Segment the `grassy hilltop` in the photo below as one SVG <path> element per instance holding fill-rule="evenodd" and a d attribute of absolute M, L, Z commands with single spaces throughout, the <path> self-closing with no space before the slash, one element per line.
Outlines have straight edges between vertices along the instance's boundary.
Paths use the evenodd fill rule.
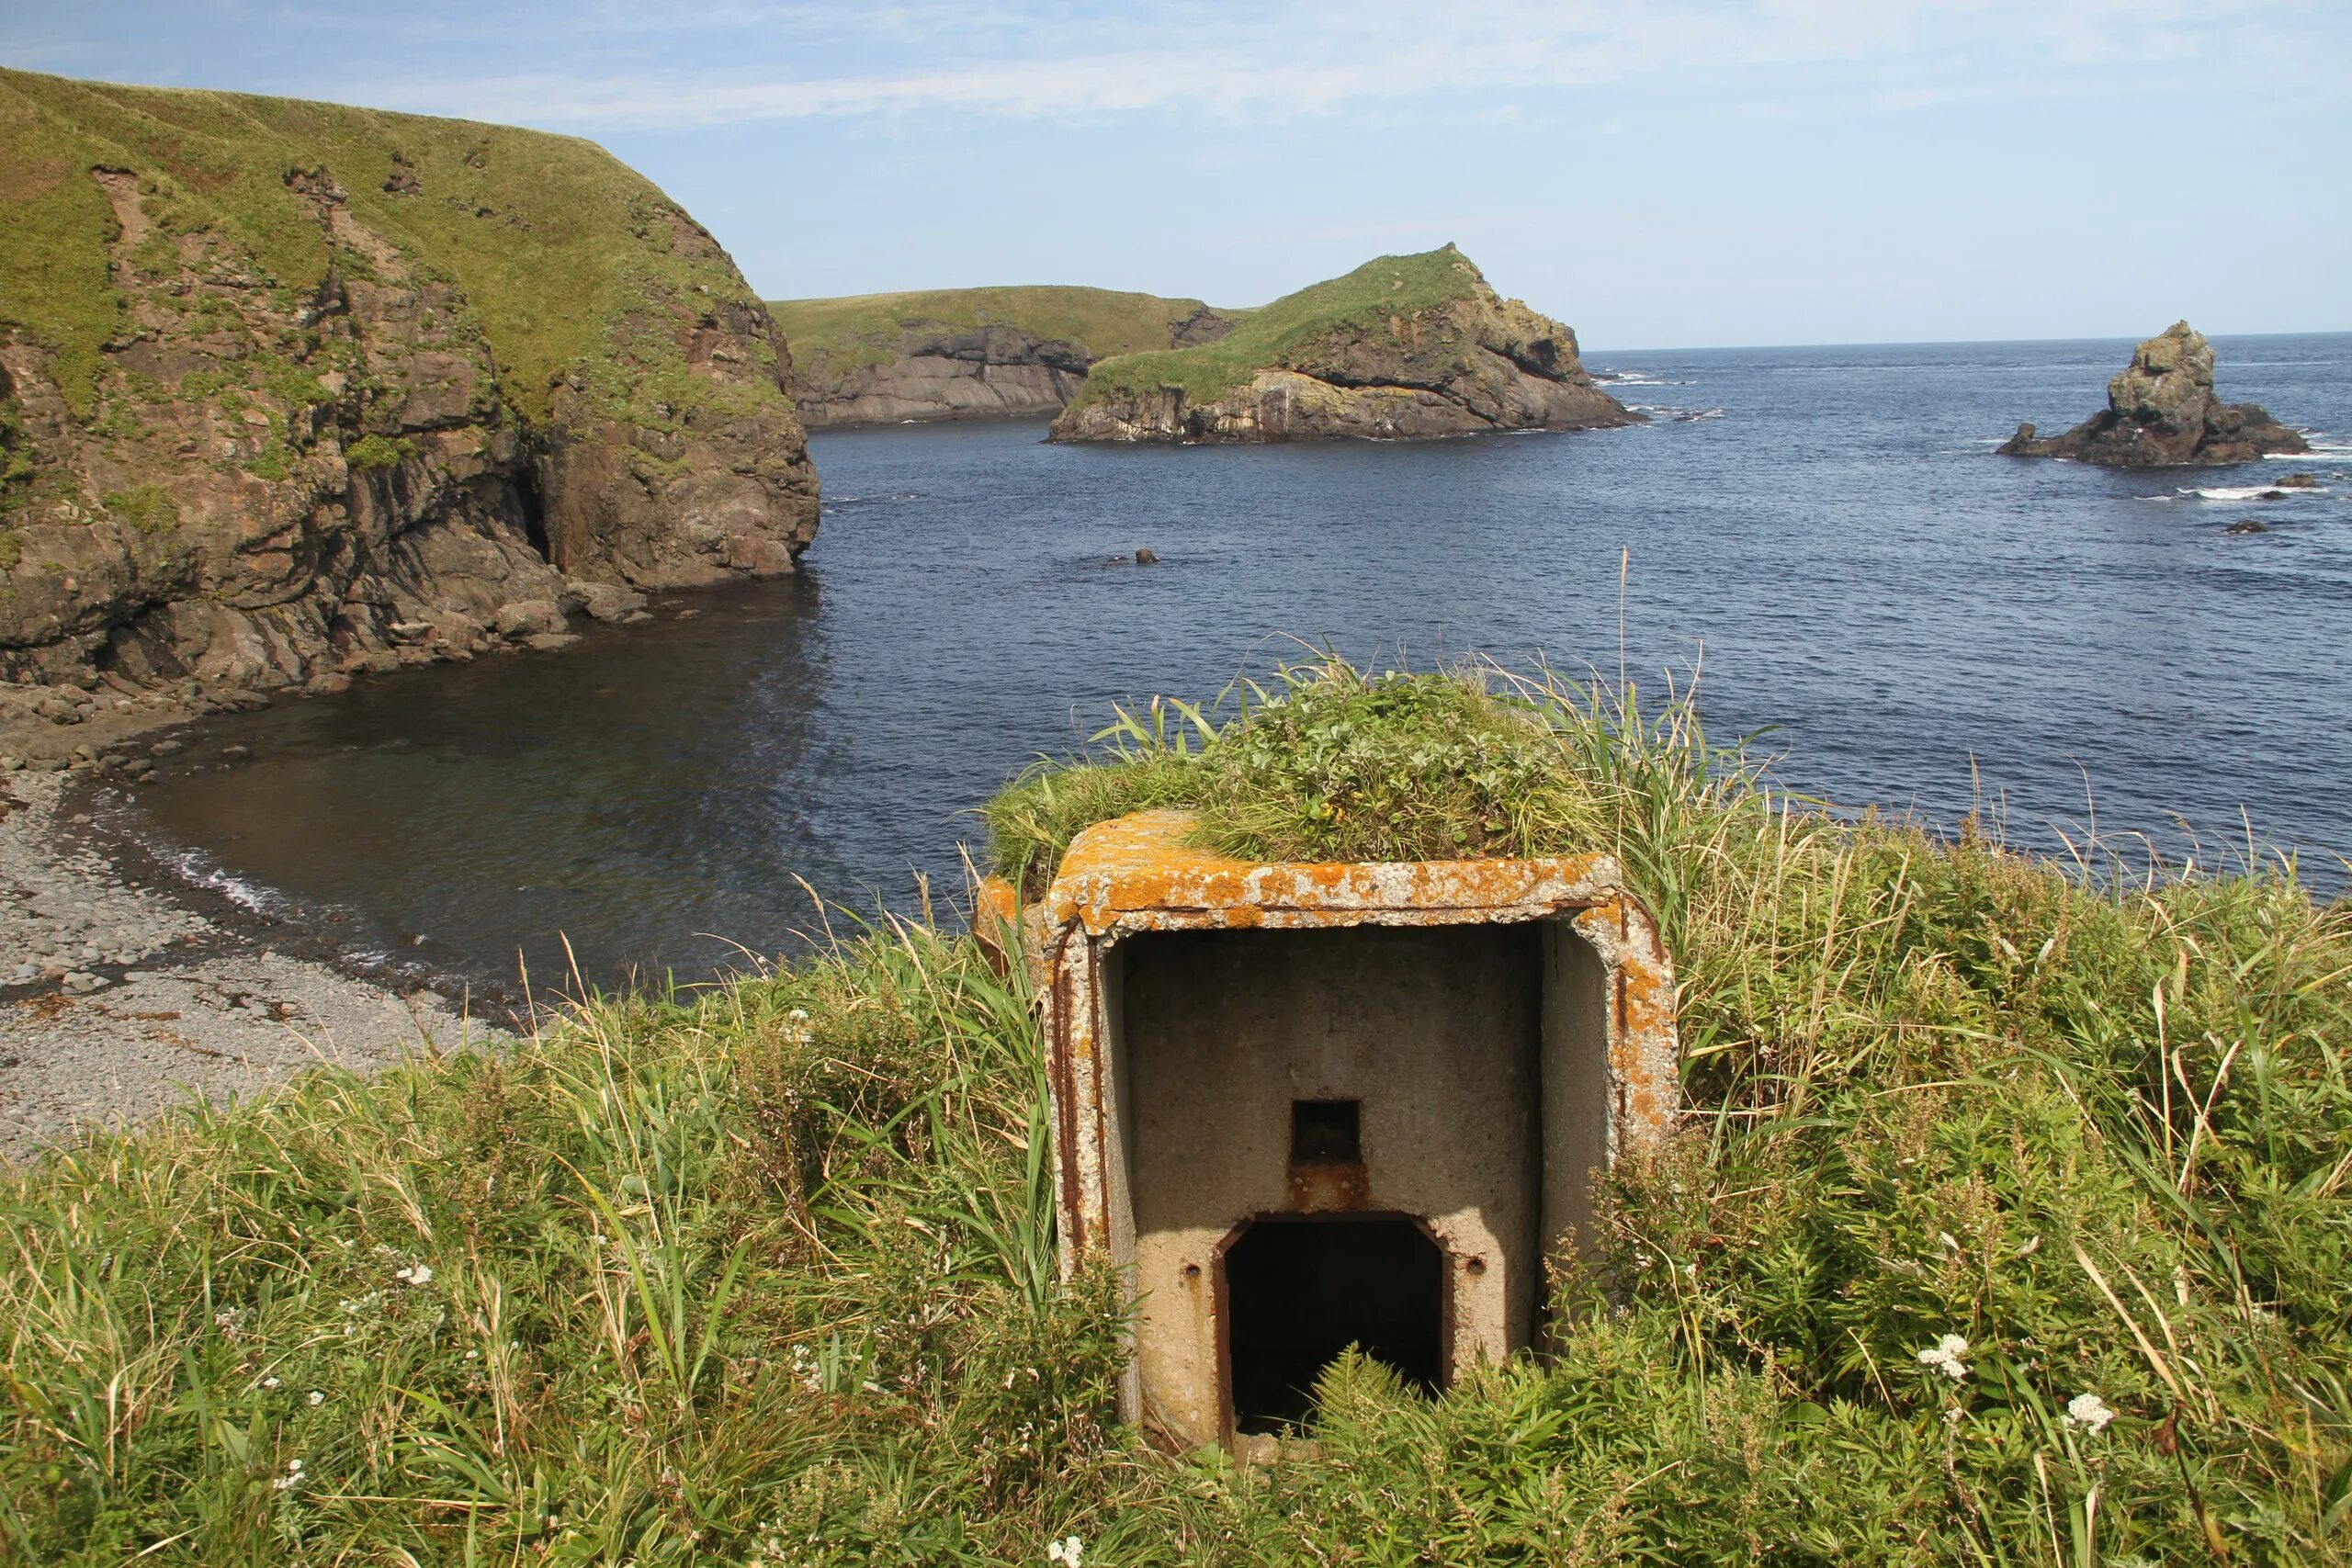
<path fill-rule="evenodd" d="M 1239 1472 L 1216 1454 L 1160 1455 L 1109 1424 L 1120 1325 L 1112 1280 L 1056 1283 L 1039 1041 L 1020 978 L 1000 979 L 971 940 L 893 923 L 796 969 L 699 997 L 596 1002 L 505 1055 L 459 1052 L 368 1080 L 325 1073 L 279 1094 L 60 1152 L 0 1186 L 0 1335 L 10 1379 L 0 1422 L 0 1539 L 17 1560 L 52 1562 L 1041 1563 L 1046 1542 L 1080 1537 L 1085 1563 L 2287 1563 L 2352 1559 L 2352 906 L 2322 906 L 2278 871 L 2174 878 L 2033 864 L 1983 839 L 1815 815 L 1739 756 L 1709 750 L 1687 705 L 1655 717 L 1537 674 L 1374 678 L 1332 664 L 1294 672 L 1243 715 L 1161 705 L 1120 718 L 1094 760 L 1032 773 L 988 807 L 1000 865 L 1034 881 L 1083 824 L 1141 806 L 1192 806 L 1214 844 L 1250 854 L 1396 856 L 1603 849 L 1618 853 L 1678 954 L 1687 1119 L 1667 1156 L 1611 1183 L 1595 1257 L 1568 1259 L 1549 1359 L 1516 1359 L 1429 1403 L 1364 1362 L 1327 1374 L 1315 1456 Z"/>
<path fill-rule="evenodd" d="M 1233 314 L 1213 310 L 1199 301 L 1074 287 L 1021 287 L 957 289 L 773 302 L 770 310 L 793 344 L 795 391 L 802 419 L 813 427 L 978 417 L 1031 417 L 1059 411 L 1100 357 L 1205 340 L 1231 328 Z"/>
<path fill-rule="evenodd" d="M 900 292 L 849 297 L 768 301 L 770 312 L 791 344 L 797 366 L 808 368 L 824 360 L 838 368 L 884 365 L 895 357 L 908 328 L 941 327 L 967 332 L 989 326 L 1011 327 L 1042 340 L 1080 344 L 1096 357 L 1166 347 L 1171 325 L 1207 309 L 1201 300 L 1071 286 L 1015 286 Z"/>
<path fill-rule="evenodd" d="M 679 247 L 672 229 L 684 216 L 654 186 L 585 140 L 506 127 L 240 94 L 119 86 L 0 70 L 0 322 L 21 327 L 56 352 L 60 381 L 78 413 L 92 413 L 104 370 L 101 352 L 129 326 L 129 300 L 108 261 L 120 228 L 93 169 L 123 169 L 157 197 L 158 226 L 130 266 L 160 279 L 176 268 L 175 237 L 207 235 L 220 262 L 242 265 L 257 285 L 292 301 L 318 288 L 333 263 L 348 272 L 359 263 L 337 247 L 288 171 L 320 169 L 346 193 L 351 215 L 394 243 L 425 275 L 455 283 L 496 358 L 507 400 L 527 418 L 545 418 L 553 378 L 586 367 L 615 410 L 691 392 L 677 344 L 631 330 L 630 313 L 657 299 L 756 303 L 717 246 Z"/>
<path fill-rule="evenodd" d="M 1248 383 L 1256 370 L 1282 365 L 1288 351 L 1302 344 L 1346 330 L 1382 331 L 1392 321 L 1476 296 L 1483 279 L 1458 249 L 1450 244 L 1430 252 L 1377 258 L 1341 276 L 1309 286 L 1250 312 L 1230 334 L 1215 343 L 1181 349 L 1160 347 L 1097 363 L 1074 403 L 1080 406 L 1116 392 L 1148 393 L 1164 387 L 1182 389 L 1194 402 L 1209 402 Z"/>

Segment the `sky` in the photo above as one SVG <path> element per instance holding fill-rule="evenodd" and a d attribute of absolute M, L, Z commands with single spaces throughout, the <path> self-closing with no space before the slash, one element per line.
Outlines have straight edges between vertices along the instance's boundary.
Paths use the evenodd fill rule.
<path fill-rule="evenodd" d="M 1257 4 L 641 1 L 290 5 L 270 0 L 0 0 L 0 64 L 67 75 L 301 96 L 532 126 L 591 138 L 654 180 L 717 234 L 759 292 L 773 299 L 1001 283 L 1081 283 L 1253 305 L 1380 254 L 1459 243 L 1498 288 L 1568 321 L 1596 348 L 2148 335 L 2182 316 L 2211 333 L 2352 330 L 2352 5 L 2344 0 L 1260 0 Z"/>

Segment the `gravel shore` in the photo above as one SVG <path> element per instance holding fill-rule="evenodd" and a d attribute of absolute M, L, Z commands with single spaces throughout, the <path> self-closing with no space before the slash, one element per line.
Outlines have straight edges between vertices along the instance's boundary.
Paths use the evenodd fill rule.
<path fill-rule="evenodd" d="M 130 885 L 74 819 L 68 774 L 28 771 L 0 774 L 0 1160 L 20 1160 L 79 1130 L 145 1117 L 198 1095 L 217 1100 L 261 1088 L 322 1062 L 356 1068 L 382 1066 L 411 1051 L 450 1048 L 496 1033 L 429 988 L 398 993 L 312 960 L 272 951 L 250 935 L 188 909 L 162 893 Z"/>

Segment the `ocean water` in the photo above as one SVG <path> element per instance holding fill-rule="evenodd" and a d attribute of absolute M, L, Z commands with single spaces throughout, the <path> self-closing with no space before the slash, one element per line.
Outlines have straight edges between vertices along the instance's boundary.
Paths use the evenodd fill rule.
<path fill-rule="evenodd" d="M 1875 805 L 1947 825 L 1973 808 L 1998 816 L 2011 841 L 2052 854 L 2090 840 L 2213 861 L 2289 848 L 2318 886 L 2341 886 L 2352 819 L 2352 334 L 2217 340 L 2222 391 L 2315 433 L 2316 456 L 2219 470 L 2119 472 L 1991 454 L 2021 418 L 2057 430 L 2098 408 L 2127 342 L 1588 354 L 1652 423 L 1632 430 L 1430 442 L 1185 449 L 1046 446 L 1039 423 L 984 423 L 833 433 L 810 442 L 828 499 L 821 533 L 796 580 L 666 602 L 657 624 L 594 633 L 572 651 L 406 673 L 210 725 L 177 771 L 139 793 L 131 823 L 187 874 L 375 953 L 491 980 L 616 982 L 745 966 L 823 928 L 812 894 L 850 909 L 908 908 L 961 888 L 959 844 L 980 837 L 967 811 L 1032 758 L 1079 747 L 1120 702 L 1164 693 L 1201 698 L 1315 646 L 1388 667 L 1477 652 L 1619 677 L 1658 695 L 1696 677 L 1709 732 L 1773 754 L 1781 783 L 1851 810 Z M 2321 489 L 2265 502 L 2266 481 L 2302 469 Z M 214 766 L 232 743 L 254 760 Z"/>

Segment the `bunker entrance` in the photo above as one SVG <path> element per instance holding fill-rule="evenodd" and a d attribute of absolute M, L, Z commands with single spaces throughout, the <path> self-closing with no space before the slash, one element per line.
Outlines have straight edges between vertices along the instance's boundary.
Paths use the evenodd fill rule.
<path fill-rule="evenodd" d="M 1253 1221 L 1226 1249 L 1224 1261 L 1234 1428 L 1239 1434 L 1277 1434 L 1311 1420 L 1317 1378 L 1351 1346 L 1396 1371 L 1408 1385 L 1432 1395 L 1445 1385 L 1448 1359 L 1445 1257 L 1426 1231 L 1409 1219 L 1387 1217 L 1294 1218 L 1283 1216 Z"/>

